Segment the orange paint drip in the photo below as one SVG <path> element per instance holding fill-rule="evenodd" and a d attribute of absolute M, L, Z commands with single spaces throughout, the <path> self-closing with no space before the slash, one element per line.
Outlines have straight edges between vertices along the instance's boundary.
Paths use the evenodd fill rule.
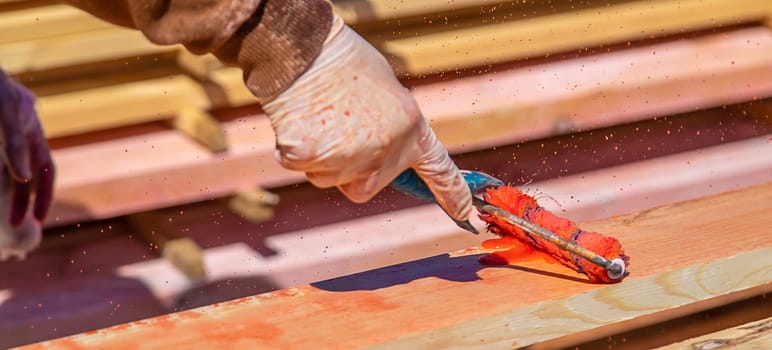
<path fill-rule="evenodd" d="M 533 235 L 506 221 L 497 217 L 481 212 L 479 217 L 488 224 L 489 231 L 501 237 L 500 239 L 490 240 L 483 243 L 483 248 L 496 249 L 507 249 L 482 256 L 479 262 L 489 265 L 502 265 L 525 260 L 537 256 L 541 253 L 578 272 L 586 274 L 590 281 L 597 283 L 612 283 L 620 280 L 610 280 L 604 268 L 593 264 L 569 252 L 563 251 L 553 244 L 537 236 Z M 487 202 L 546 229 L 567 240 L 572 241 L 608 259 L 622 258 L 629 267 L 629 258 L 624 253 L 620 243 L 617 239 L 594 232 L 583 231 L 571 220 L 559 217 L 539 206 L 536 200 L 532 197 L 511 186 L 502 186 L 498 188 L 488 189 L 484 196 Z"/>

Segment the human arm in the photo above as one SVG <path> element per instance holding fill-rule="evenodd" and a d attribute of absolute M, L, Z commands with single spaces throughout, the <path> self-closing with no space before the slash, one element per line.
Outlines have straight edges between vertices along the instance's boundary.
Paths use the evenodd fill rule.
<path fill-rule="evenodd" d="M 41 221 L 45 218 L 52 200 L 54 177 L 54 167 L 49 148 L 34 107 L 35 97 L 29 90 L 14 81 L 0 69 L 0 140 L 2 147 L 4 169 L 0 170 L 8 174 L 7 180 L 9 184 L 1 184 L 5 196 L 10 196 L 7 215 L 11 226 L 19 226 L 24 220 L 27 214 L 31 197 L 34 193 L 35 199 L 32 212 L 35 218 Z"/>
<path fill-rule="evenodd" d="M 122 0 L 113 2 L 69 0 L 70 3 L 111 22 L 141 30 L 150 40 L 159 44 L 181 44 L 194 53 L 212 53 L 224 62 L 239 66 L 244 72 L 245 84 L 260 101 L 271 120 L 277 136 L 277 157 L 284 167 L 305 172 L 311 182 L 320 187 L 337 187 L 355 203 L 369 200 L 405 169 L 412 168 L 424 179 L 445 211 L 456 220 L 467 220 L 471 213 L 471 195 L 458 170 L 422 115 L 411 94 L 399 82 L 381 54 L 333 15 L 330 3 L 322 0 L 292 1 L 265 0 L 246 3 L 235 1 L 214 1 Z"/>

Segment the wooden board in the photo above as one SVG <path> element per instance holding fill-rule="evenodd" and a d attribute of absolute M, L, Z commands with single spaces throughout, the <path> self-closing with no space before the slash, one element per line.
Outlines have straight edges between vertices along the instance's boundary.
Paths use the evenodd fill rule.
<path fill-rule="evenodd" d="M 772 34 L 765 28 L 754 28 L 691 40 L 491 73 L 480 76 L 418 86 L 412 89 L 420 107 L 443 143 L 453 153 L 466 152 L 581 130 L 610 126 L 663 115 L 762 98 L 772 95 Z M 71 223 L 81 220 L 111 217 L 137 211 L 191 202 L 230 194 L 238 189 L 257 185 L 271 187 L 303 181 L 302 174 L 282 169 L 274 159 L 275 140 L 268 120 L 263 116 L 250 116 L 242 119 L 222 123 L 231 150 L 215 156 L 174 130 L 56 150 L 54 154 L 59 171 L 55 206 L 48 225 Z M 141 94 L 143 90 L 127 90 L 112 101 L 105 101 L 107 112 L 94 113 L 85 103 L 68 104 L 99 121 L 110 122 L 105 113 L 113 113 L 111 104 L 123 100 L 124 107 L 114 113 L 127 113 L 136 107 L 154 106 Z M 242 95 L 237 100 L 246 104 L 250 99 L 240 80 L 240 74 L 232 74 L 226 86 L 229 96 Z M 195 94 L 176 89 L 176 99 L 158 96 L 155 108 L 165 104 L 196 103 Z M 41 112 L 47 133 L 55 132 L 48 124 L 44 105 Z M 158 114 L 134 114 L 138 119 L 161 118 Z M 62 126 L 64 130 L 78 125 L 76 120 Z"/>
<path fill-rule="evenodd" d="M 178 50 L 181 46 L 161 46 L 151 43 L 139 31 L 117 27 L 111 27 L 105 30 L 95 30 L 64 35 L 44 38 L 38 40 L 15 42 L 0 45 L 0 66 L 10 73 L 14 74 L 29 71 L 35 71 L 126 57 L 129 58 L 149 54 Z"/>
<path fill-rule="evenodd" d="M 277 208 L 280 217 L 264 226 L 250 225 L 229 213 L 222 200 L 189 207 L 178 207 L 157 212 L 160 217 L 174 218 L 166 230 L 185 233 L 205 248 L 203 256 L 207 273 L 204 281 L 193 283 L 165 259 L 148 259 L 159 252 L 147 252 L 147 243 L 127 238 L 137 234 L 136 230 L 126 231 L 118 220 L 80 225 L 77 229 L 56 229 L 45 237 L 43 248 L 33 254 L 23 263 L 0 265 L 0 280 L 28 273 L 31 277 L 4 284 L 11 300 L 0 304 L 0 347 L 29 343 L 158 315 L 160 306 L 168 312 L 178 307 L 186 308 L 210 304 L 274 289 L 296 286 L 474 246 L 489 236 L 474 236 L 457 228 L 436 205 L 428 205 L 324 224 L 309 221 L 306 228 L 288 229 L 286 220 L 297 217 L 297 212 L 316 213 L 311 220 L 319 220 L 318 203 L 330 204 L 328 198 L 296 197 L 280 191 L 289 205 Z M 763 137 L 613 167 L 526 185 L 528 193 L 545 193 L 553 200 L 543 200 L 543 206 L 579 221 L 586 221 L 643 210 L 675 201 L 687 200 L 772 181 L 772 159 L 762 156 L 772 151 L 772 144 Z M 23 308 L 33 302 L 45 305 L 44 313 L 29 313 Z M 266 232 L 265 226 L 279 227 L 278 232 Z M 661 173 L 672 174 L 664 182 Z M 109 277 L 100 271 L 116 271 Z M 117 313 L 114 304 L 123 305 Z M 123 318 L 127 312 L 134 318 Z M 43 276 L 40 271 L 52 272 Z"/>
<path fill-rule="evenodd" d="M 0 12 L 0 32 L 7 34 L 0 37 L 0 44 L 6 44 L 10 42 L 20 42 L 47 38 L 85 31 L 110 29 L 111 25 L 76 8 L 61 4 L 47 6 L 35 7 L 13 11 Z"/>
<path fill-rule="evenodd" d="M 269 277 L 278 286 L 284 288 L 363 271 L 401 262 L 418 259 L 429 254 L 438 254 L 444 251 L 461 249 L 476 244 L 481 238 L 472 236 L 454 226 L 436 206 L 428 205 L 287 233 L 266 239 L 266 245 L 277 252 L 275 256 L 266 258 L 241 243 L 210 249 L 204 253 L 210 282 L 238 277 L 262 276 Z M 764 137 L 589 172 L 531 184 L 523 187 L 528 193 L 544 193 L 553 199 L 541 202 L 544 207 L 578 221 L 586 221 L 626 214 L 668 204 L 772 182 L 772 158 L 766 159 L 762 156 L 772 151 L 772 144 Z M 178 274 L 165 262 L 157 260 L 121 267 L 124 276 L 146 281 L 146 285 L 159 300 L 171 300 L 195 285 Z M 485 228 L 478 219 L 472 218 L 474 225 L 483 233 Z M 674 174 L 664 181 L 656 175 L 663 173 Z M 185 222 L 177 223 L 180 228 L 193 226 Z M 378 232 L 380 239 L 373 238 L 371 232 Z M 320 255 L 319 247 L 327 247 Z"/>
<path fill-rule="evenodd" d="M 772 348 L 772 317 L 763 320 L 751 322 L 724 330 L 686 340 L 681 342 L 658 348 L 660 350 L 698 350 L 721 349 L 735 348 L 756 349 L 760 350 Z"/>
<path fill-rule="evenodd" d="M 348 25 L 354 25 L 367 22 L 391 20 L 408 17 L 427 15 L 445 12 L 450 12 L 458 9 L 469 8 L 480 8 L 495 5 L 501 2 L 500 0 L 456 0 L 452 1 L 442 0 L 405 1 L 401 0 L 332 0 L 336 12 Z"/>
<path fill-rule="evenodd" d="M 706 108 L 772 96 L 772 30 L 761 27 L 636 48 L 623 51 L 494 72 L 473 77 L 417 86 L 412 90 L 423 112 L 445 146 L 460 152 L 474 151 L 492 146 L 564 133 L 601 127 L 643 119 L 648 117 Z M 212 80 L 221 86 L 231 105 L 254 103 L 255 99 L 244 86 L 240 69 L 227 68 L 212 72 Z"/>
<path fill-rule="evenodd" d="M 413 91 L 423 112 L 442 142 L 450 147 L 459 146 L 464 151 L 483 149 L 495 145 L 608 126 L 659 116 L 720 106 L 729 103 L 759 99 L 772 96 L 772 30 L 760 27 L 630 49 L 480 75 L 475 77 L 416 87 Z"/>
<path fill-rule="evenodd" d="M 260 295 L 84 334 L 38 345 L 29 348 L 80 348 L 89 347 L 128 348 L 139 346 L 150 348 L 186 347 L 191 348 L 231 347 L 267 348 L 312 347 L 349 348 L 379 345 L 383 348 L 454 347 L 496 348 L 528 345 L 535 342 L 595 329 L 625 321 L 664 318 L 747 296 L 772 292 L 772 237 L 767 229 L 772 220 L 766 213 L 772 209 L 772 183 L 725 194 L 662 207 L 581 225 L 586 229 L 609 233 L 619 238 L 632 258 L 631 276 L 621 284 L 606 286 L 587 284 L 582 277 L 561 267 L 538 261 L 525 262 L 506 268 L 487 268 L 477 264 L 477 256 L 468 251 L 421 260 L 318 283 Z M 705 239 L 707 229 L 717 233 Z"/>
<path fill-rule="evenodd" d="M 210 104 L 207 96 L 202 87 L 195 81 L 185 75 L 178 75 L 146 80 L 104 87 L 47 96 L 38 98 L 37 109 L 47 138 L 59 137 L 157 120 L 169 119 L 182 111 L 189 109 L 207 109 Z"/>
<path fill-rule="evenodd" d="M 651 0 L 647 1 L 634 1 L 602 7 L 523 19 L 517 18 L 503 23 L 431 33 L 424 35 L 412 35 L 375 44 L 391 59 L 398 72 L 412 75 L 434 73 L 509 61 L 519 58 L 540 57 L 591 47 L 612 45 L 619 43 L 741 23 L 765 20 L 772 15 L 772 3 L 765 0 L 745 0 L 737 1 L 715 0 Z"/>

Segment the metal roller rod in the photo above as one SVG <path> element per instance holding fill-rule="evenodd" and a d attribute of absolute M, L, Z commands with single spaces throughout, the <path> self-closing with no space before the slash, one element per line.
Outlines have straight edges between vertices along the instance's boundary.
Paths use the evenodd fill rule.
<path fill-rule="evenodd" d="M 481 199 L 473 196 L 473 204 L 480 209 L 485 212 L 503 219 L 514 225 L 550 242 L 556 245 L 562 250 L 570 252 L 594 264 L 604 268 L 611 279 L 618 279 L 624 276 L 625 270 L 625 265 L 623 260 L 619 258 L 611 260 L 605 258 L 571 241 L 565 239 L 543 228 L 504 210 L 492 205 Z"/>

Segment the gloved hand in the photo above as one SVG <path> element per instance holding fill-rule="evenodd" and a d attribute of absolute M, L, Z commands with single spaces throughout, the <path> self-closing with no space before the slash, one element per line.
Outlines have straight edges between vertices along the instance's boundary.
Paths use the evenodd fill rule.
<path fill-rule="evenodd" d="M 13 81 L 0 69 L 0 141 L 3 147 L 0 175 L 0 262 L 14 256 L 22 260 L 29 251 L 37 247 L 41 239 L 42 229 L 39 220 L 43 221 L 51 202 L 53 188 L 54 170 L 49 149 L 34 108 L 34 97 L 27 89 Z M 28 211 L 33 190 L 35 192 L 34 217 Z"/>
<path fill-rule="evenodd" d="M 3 219 L 0 222 L 0 262 L 10 258 L 15 257 L 21 260 L 25 258 L 27 253 L 33 250 L 39 245 L 42 235 L 42 230 L 40 222 L 36 220 L 32 215 L 24 215 L 20 224 L 12 227 L 7 217 L 0 215 Z M 0 171 L 0 212 L 7 216 L 11 208 L 12 203 L 11 191 L 13 183 L 9 173 L 6 170 Z"/>
<path fill-rule="evenodd" d="M 2 146 L 2 161 L 4 176 L 0 180 L 10 182 L 2 184 L 0 195 L 6 197 L 11 196 L 10 201 L 0 216 L 8 215 L 11 226 L 20 226 L 27 215 L 31 196 L 34 191 L 35 199 L 33 212 L 35 218 L 41 221 L 46 217 L 52 198 L 54 177 L 54 167 L 49 148 L 34 107 L 35 99 L 32 93 L 11 79 L 0 69 L 0 142 Z"/>
<path fill-rule="evenodd" d="M 270 119 L 277 136 L 277 157 L 283 166 L 289 169 L 304 171 L 312 184 L 323 188 L 336 186 L 353 202 L 367 202 L 405 169 L 413 168 L 429 187 L 440 205 L 452 219 L 462 221 L 468 219 L 472 211 L 471 194 L 459 171 L 428 125 L 409 91 L 401 85 L 383 56 L 373 47 L 336 17 L 335 24 L 321 52 L 309 69 L 286 90 L 275 97 L 261 102 Z"/>

